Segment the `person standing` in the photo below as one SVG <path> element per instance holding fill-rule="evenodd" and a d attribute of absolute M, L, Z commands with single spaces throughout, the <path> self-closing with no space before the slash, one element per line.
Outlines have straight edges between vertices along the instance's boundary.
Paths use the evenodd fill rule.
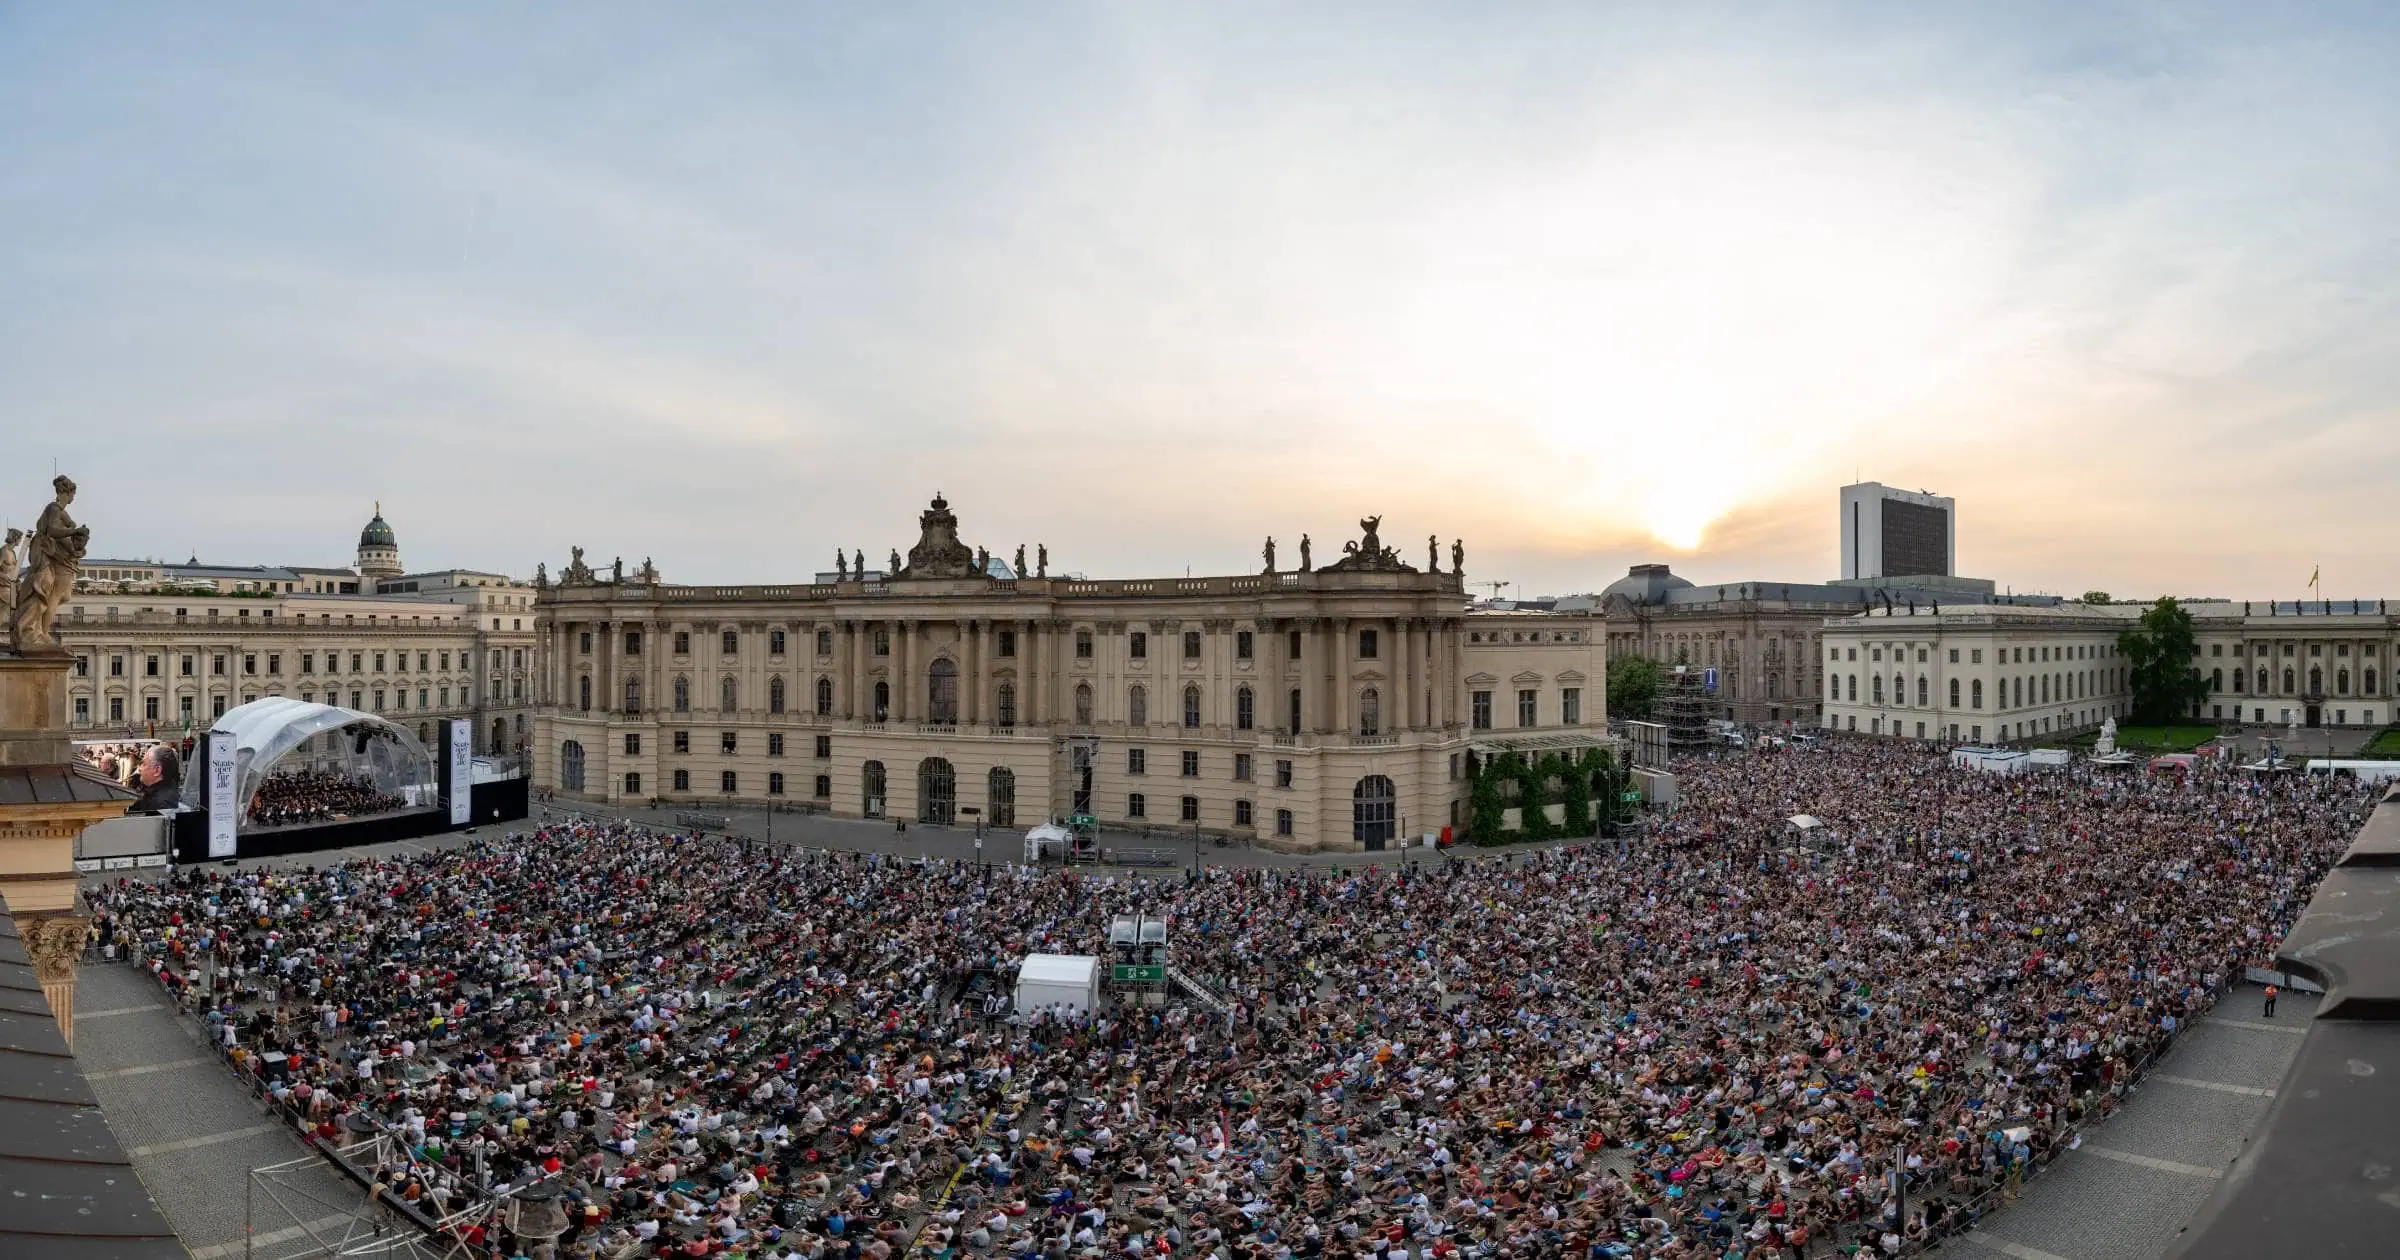
<path fill-rule="evenodd" d="M 2265 987 L 2263 1014 L 2265 1018 L 2272 1018 L 2275 1013 L 2276 1003 L 2279 991 L 2277 986 L 2271 983 Z"/>

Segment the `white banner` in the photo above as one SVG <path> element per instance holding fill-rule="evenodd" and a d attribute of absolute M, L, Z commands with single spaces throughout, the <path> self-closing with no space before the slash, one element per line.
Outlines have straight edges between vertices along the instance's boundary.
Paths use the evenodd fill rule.
<path fill-rule="evenodd" d="M 450 792 L 449 807 L 449 821 L 454 826 L 463 826 L 470 821 L 472 770 L 472 723 L 453 719 L 448 725 L 448 751 Z"/>
<path fill-rule="evenodd" d="M 209 816 L 208 856 L 212 859 L 229 858 L 236 855 L 236 832 L 240 803 L 236 798 L 237 738 L 233 732 L 212 730 L 206 735 L 209 780 L 206 799 Z"/>

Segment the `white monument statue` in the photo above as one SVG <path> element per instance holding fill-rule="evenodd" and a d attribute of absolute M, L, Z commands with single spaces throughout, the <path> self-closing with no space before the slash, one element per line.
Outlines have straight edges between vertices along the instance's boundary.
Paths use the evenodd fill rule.
<path fill-rule="evenodd" d="M 2094 745 L 2094 755 L 2103 757 L 2113 755 L 2116 750 L 2116 735 L 2117 727 L 2113 716 L 2105 719 Z"/>

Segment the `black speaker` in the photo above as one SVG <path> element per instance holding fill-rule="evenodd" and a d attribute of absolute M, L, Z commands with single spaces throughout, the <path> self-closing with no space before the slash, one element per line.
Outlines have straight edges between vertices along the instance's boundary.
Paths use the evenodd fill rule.
<path fill-rule="evenodd" d="M 354 729 L 354 755 L 363 755 L 366 750 L 370 733 L 368 729 L 362 724 Z"/>

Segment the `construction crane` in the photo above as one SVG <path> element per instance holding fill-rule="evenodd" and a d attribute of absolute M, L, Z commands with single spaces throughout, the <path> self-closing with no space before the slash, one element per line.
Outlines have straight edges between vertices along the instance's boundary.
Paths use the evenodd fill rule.
<path fill-rule="evenodd" d="M 1467 584 L 1490 588 L 1491 592 L 1489 599 L 1496 602 L 1500 597 L 1500 592 L 1513 583 L 1507 581 L 1493 580 L 1484 580 Z"/>

